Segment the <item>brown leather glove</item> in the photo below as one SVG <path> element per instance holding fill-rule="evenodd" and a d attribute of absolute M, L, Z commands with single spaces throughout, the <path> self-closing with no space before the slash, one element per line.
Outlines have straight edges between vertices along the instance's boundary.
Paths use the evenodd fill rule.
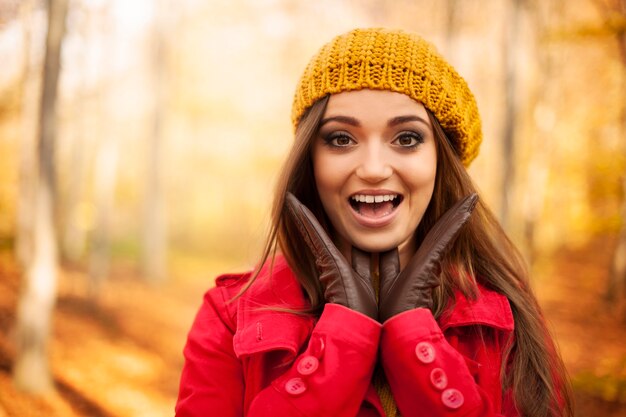
<path fill-rule="evenodd" d="M 433 304 L 432 295 L 432 289 L 439 285 L 440 260 L 450 244 L 470 217 L 478 199 L 478 195 L 474 193 L 459 201 L 438 220 L 428 233 L 417 251 L 404 269 L 400 272 L 400 262 L 397 248 L 380 254 L 379 266 L 380 274 L 380 292 L 379 321 L 383 323 L 390 318 L 402 312 L 419 307 L 432 308 Z"/>
<path fill-rule="evenodd" d="M 285 202 L 286 212 L 296 224 L 299 232 L 314 256 L 320 280 L 324 289 L 324 294 L 326 302 L 339 304 L 376 319 L 378 308 L 371 278 L 370 267 L 370 255 L 354 247 L 352 249 L 352 268 L 338 250 L 310 210 L 305 206 L 291 193 L 287 193 Z"/>

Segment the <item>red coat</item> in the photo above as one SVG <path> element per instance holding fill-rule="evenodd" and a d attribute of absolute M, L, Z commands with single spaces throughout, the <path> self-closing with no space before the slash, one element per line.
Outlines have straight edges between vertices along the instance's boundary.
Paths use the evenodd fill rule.
<path fill-rule="evenodd" d="M 190 332 L 184 351 L 185 359 L 176 411 L 176 417 L 214 416 L 239 417 L 326 416 L 345 417 L 385 416 L 380 400 L 371 382 L 375 364 L 380 360 L 402 416 L 516 416 L 503 396 L 500 381 L 501 354 L 513 331 L 513 319 L 508 299 L 482 287 L 477 301 L 470 301 L 458 294 L 454 305 L 437 322 L 429 310 L 418 308 L 395 316 L 383 325 L 362 314 L 336 304 L 326 304 L 320 318 L 262 308 L 298 308 L 306 305 L 300 286 L 283 258 L 276 258 L 272 276 L 266 268 L 242 297 L 229 303 L 251 274 L 223 275 L 217 279 L 217 286 L 207 292 Z"/>

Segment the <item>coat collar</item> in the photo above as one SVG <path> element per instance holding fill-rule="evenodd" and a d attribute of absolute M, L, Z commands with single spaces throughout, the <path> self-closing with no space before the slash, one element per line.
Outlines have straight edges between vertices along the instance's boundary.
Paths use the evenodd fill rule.
<path fill-rule="evenodd" d="M 297 310 L 309 307 L 299 283 L 283 257 L 276 256 L 274 263 L 268 262 L 262 269 L 256 280 L 237 302 L 237 326 L 233 341 L 235 353 L 238 357 L 271 350 L 286 350 L 290 356 L 295 357 L 312 331 L 315 321 L 312 316 L 295 314 L 276 310 L 283 309 Z M 514 327 L 513 316 L 507 297 L 479 285 L 479 296 L 474 300 L 467 299 L 461 292 L 456 292 L 455 301 L 439 320 L 443 332 L 449 328 L 479 324 L 510 332 Z"/>
<path fill-rule="evenodd" d="M 298 310 L 308 307 L 298 281 L 282 256 L 276 256 L 274 262 L 268 262 L 263 267 L 256 280 L 238 301 L 237 312 L 237 327 L 234 337 L 234 349 L 237 357 L 270 350 L 284 350 L 295 357 L 303 344 L 311 333 L 314 323 L 314 318 L 309 315 L 294 314 L 289 312 L 277 311 L 281 309 Z"/>
<path fill-rule="evenodd" d="M 514 321 L 512 311 L 508 299 L 503 295 L 488 289 L 479 284 L 477 285 L 479 290 L 477 299 L 467 299 L 459 290 L 455 291 L 455 300 L 451 301 L 449 307 L 439 319 L 439 323 L 442 331 L 452 327 L 456 327 L 474 325 L 484 325 L 508 332 L 514 331 Z"/>

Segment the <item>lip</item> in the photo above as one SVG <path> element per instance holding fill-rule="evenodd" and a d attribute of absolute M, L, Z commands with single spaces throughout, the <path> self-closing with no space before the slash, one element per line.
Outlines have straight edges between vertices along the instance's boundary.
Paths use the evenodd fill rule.
<path fill-rule="evenodd" d="M 395 194 L 403 198 L 402 194 L 395 191 L 379 189 L 371 189 L 367 190 L 360 190 L 351 194 L 347 201 L 348 209 L 352 214 L 357 223 L 364 227 L 371 228 L 381 228 L 390 224 L 398 214 L 400 205 L 396 206 L 389 214 L 378 218 L 373 218 L 364 216 L 357 212 L 350 204 L 349 200 L 355 195 L 370 195 L 374 196 L 379 195 Z M 402 200 L 401 202 L 398 204 L 402 204 Z"/>

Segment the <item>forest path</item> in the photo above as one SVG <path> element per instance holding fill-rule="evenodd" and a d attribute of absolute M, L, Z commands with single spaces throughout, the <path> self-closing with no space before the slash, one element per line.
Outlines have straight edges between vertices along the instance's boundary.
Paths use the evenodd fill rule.
<path fill-rule="evenodd" d="M 112 279 L 104 283 L 97 304 L 87 296 L 87 288 L 82 272 L 64 268 L 61 278 L 51 346 L 51 360 L 57 391 L 39 399 L 17 391 L 10 381 L 10 370 L 14 353 L 10 338 L 19 286 L 18 272 L 8 252 L 0 252 L 0 417 L 60 416 L 67 417 L 105 417 L 130 416 L 173 417 L 181 367 L 183 363 L 182 350 L 188 330 L 206 289 L 210 287 L 215 273 L 208 270 L 205 279 L 175 280 L 159 287 L 152 287 L 140 281 L 132 270 L 116 270 Z M 579 249 L 558 251 L 545 265 L 535 268 L 534 285 L 551 327 L 556 335 L 565 361 L 573 380 L 580 417 L 609 417 L 626 416 L 626 324 L 618 324 L 615 314 L 609 311 L 603 303 L 602 293 L 604 289 L 613 241 L 598 239 Z"/>
<path fill-rule="evenodd" d="M 553 332 L 557 338 L 561 352 L 573 382 L 580 417 L 607 417 L 626 416 L 626 320 L 621 321 L 617 313 L 609 308 L 604 298 L 611 258 L 617 240 L 612 237 L 598 237 L 584 246 L 576 249 L 563 249 L 554 254 L 546 266 L 537 268 L 534 285 L 538 297 Z"/>

